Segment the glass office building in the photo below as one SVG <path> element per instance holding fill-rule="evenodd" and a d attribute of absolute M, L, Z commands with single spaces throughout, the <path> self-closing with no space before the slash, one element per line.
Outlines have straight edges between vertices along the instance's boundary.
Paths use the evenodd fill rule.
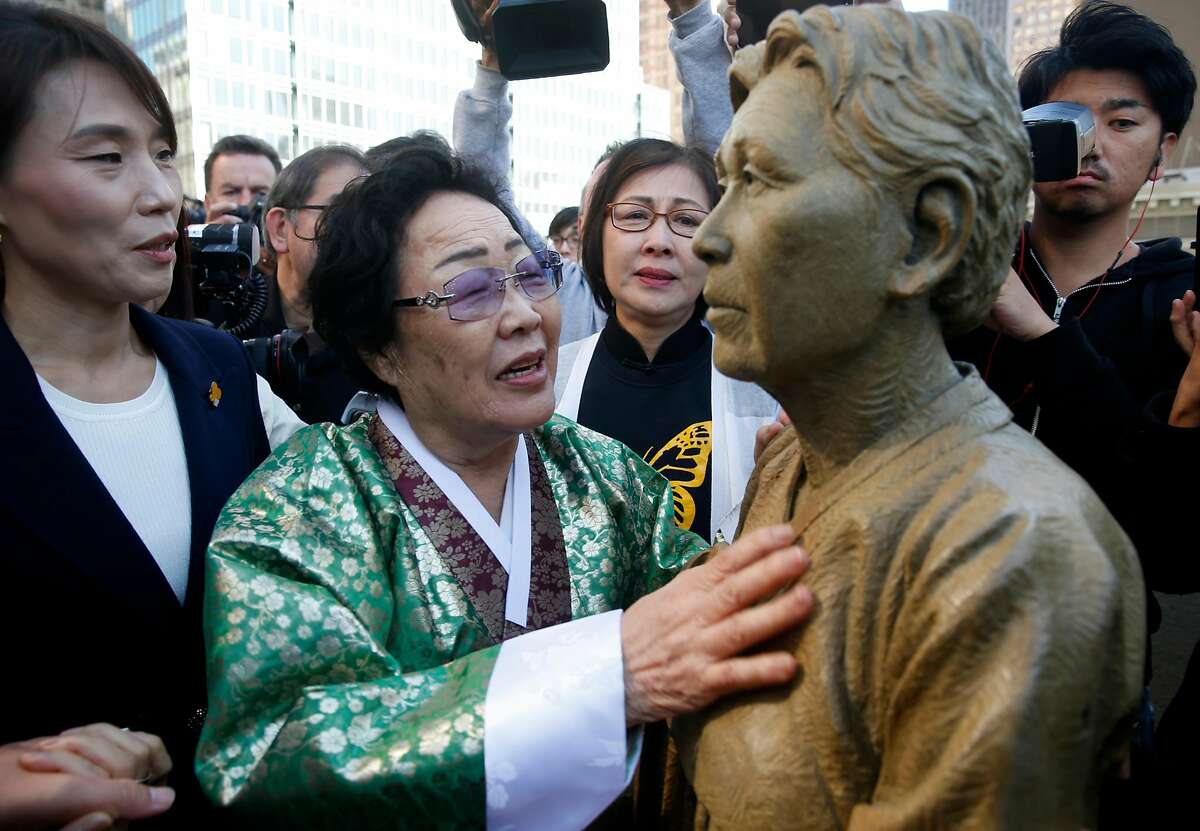
<path fill-rule="evenodd" d="M 114 0 L 108 7 L 108 26 L 132 46 L 161 81 L 175 110 L 180 133 L 180 167 L 187 194 L 203 196 L 203 163 L 211 144 L 224 135 L 247 132 L 276 146 L 284 162 L 315 146 L 342 141 L 363 148 L 418 129 L 434 129 L 449 138 L 455 96 L 472 83 L 479 46 L 467 42 L 458 29 L 449 0 Z M 522 211 L 543 231 L 558 208 L 574 204 L 595 160 L 609 142 L 641 135 L 670 135 L 669 93 L 645 83 L 639 63 L 639 0 L 607 0 L 612 60 L 605 72 L 513 83 L 510 88 L 515 110 L 512 126 L 514 191 Z"/>

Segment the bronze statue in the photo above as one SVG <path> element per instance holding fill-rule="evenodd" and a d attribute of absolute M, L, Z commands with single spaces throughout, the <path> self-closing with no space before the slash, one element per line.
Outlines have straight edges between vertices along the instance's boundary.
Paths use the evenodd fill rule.
<path fill-rule="evenodd" d="M 736 697 L 673 725 L 683 765 L 700 801 L 696 829 L 1078 829 L 1094 823 L 1099 784 L 1121 761 L 1142 683 L 1144 622 L 1142 578 L 1132 546 L 1086 483 L 1016 425 L 973 368 L 952 364 L 942 339 L 982 321 L 1006 274 L 1030 182 L 1030 163 L 1014 84 L 998 51 L 963 17 L 941 13 L 907 14 L 889 8 L 817 8 L 776 18 L 764 42 L 739 53 L 730 74 L 736 117 L 717 155 L 725 194 L 695 237 L 695 249 L 711 264 L 706 293 L 720 371 L 761 384 L 782 403 L 796 425 L 767 446 L 748 488 L 739 532 L 789 519 L 813 559 L 809 582 L 818 603 L 811 622 L 782 639 L 800 660 L 801 673 L 789 688 Z"/>

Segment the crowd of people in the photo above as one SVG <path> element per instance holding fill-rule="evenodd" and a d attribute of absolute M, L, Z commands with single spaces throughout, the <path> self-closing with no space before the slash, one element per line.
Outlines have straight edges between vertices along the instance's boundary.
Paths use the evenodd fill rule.
<path fill-rule="evenodd" d="M 649 137 L 614 142 L 544 236 L 521 215 L 509 181 L 512 103 L 494 51 L 484 44 L 472 88 L 457 97 L 451 141 L 424 130 L 369 148 L 318 146 L 283 166 L 272 146 L 247 135 L 218 140 L 204 165 L 206 223 L 239 224 L 260 203 L 265 302 L 248 313 L 207 295 L 190 269 L 172 108 L 150 70 L 111 34 L 66 13 L 0 0 L 0 376 L 8 393 L 0 429 L 9 474 L 0 493 L 8 704 L 0 724 L 0 827 L 92 831 L 132 821 L 152 827 L 378 827 L 582 828 L 628 794 L 645 740 L 637 792 L 653 792 L 671 755 L 654 756 L 646 726 L 696 712 L 733 693 L 788 684 L 802 668 L 773 638 L 803 625 L 820 601 L 803 579 L 810 560 L 785 524 L 738 535 L 746 486 L 765 447 L 790 430 L 791 418 L 764 389 L 718 371 L 704 294 L 707 276 L 728 254 L 699 233 L 730 187 L 771 188 L 774 170 L 713 160 L 734 116 L 729 70 L 740 27 L 736 2 L 665 0 L 671 48 L 684 90 L 684 144 Z M 1016 79 L 1022 108 L 1065 99 L 1090 108 L 1096 139 L 1076 181 L 1035 183 L 1032 215 L 1013 245 L 1012 267 L 984 322 L 963 313 L 981 298 L 939 293 L 951 356 L 976 369 L 1016 422 L 1087 481 L 1136 548 L 1145 582 L 1148 634 L 1160 624 L 1153 592 L 1200 592 L 1186 521 L 1192 492 L 1180 479 L 1200 454 L 1200 314 L 1195 259 L 1177 239 L 1141 240 L 1129 230 L 1130 207 L 1144 182 L 1159 180 L 1191 113 L 1197 80 L 1166 29 L 1123 5 L 1093 1 L 1069 15 L 1057 44 L 1033 56 Z M 1129 752 L 1102 792 L 1100 827 L 1139 827 L 1187 800 L 1200 734 L 1200 643 L 1178 694 L 1159 717 L 1148 693 L 1129 721 Z M 263 340 L 274 365 L 299 357 L 299 376 L 268 372 L 238 338 Z M 484 30 L 498 3 L 476 1 Z M 794 416 L 820 402 L 788 402 Z"/>

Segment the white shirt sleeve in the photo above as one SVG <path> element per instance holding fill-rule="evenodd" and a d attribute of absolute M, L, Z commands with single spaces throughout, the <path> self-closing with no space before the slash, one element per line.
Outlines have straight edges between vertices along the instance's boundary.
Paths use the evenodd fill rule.
<path fill-rule="evenodd" d="M 272 450 L 284 443 L 296 432 L 307 425 L 291 410 L 285 402 L 274 393 L 269 384 L 262 376 L 256 375 L 258 398 L 265 430 Z"/>
<path fill-rule="evenodd" d="M 641 729 L 630 734 L 625 725 L 624 683 L 620 633 L 622 612 L 618 610 L 527 633 L 502 644 L 492 675 L 485 704 L 485 758 L 488 831 L 539 829 L 543 831 L 568 831 L 585 827 L 618 797 L 631 780 L 641 748 Z"/>

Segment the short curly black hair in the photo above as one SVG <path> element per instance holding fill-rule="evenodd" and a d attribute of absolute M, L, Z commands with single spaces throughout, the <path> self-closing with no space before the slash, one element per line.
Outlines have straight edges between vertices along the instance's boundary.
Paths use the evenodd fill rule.
<path fill-rule="evenodd" d="M 398 150 L 381 169 L 351 184 L 331 202 L 318 223 L 316 233 L 318 254 L 309 285 L 314 324 L 317 333 L 338 355 L 349 376 L 365 390 L 397 398 L 397 392 L 368 368 L 360 355 L 381 352 L 397 335 L 393 304 L 403 266 L 402 256 L 407 225 L 432 194 L 447 192 L 476 196 L 498 208 L 516 230 L 517 224 L 510 208 L 501 199 L 496 183 L 453 153 L 445 144 L 422 142 Z"/>
<path fill-rule="evenodd" d="M 1029 57 L 1020 72 L 1018 83 L 1022 108 L 1028 108 L 1045 102 L 1055 87 L 1067 74 L 1078 69 L 1123 70 L 1140 79 L 1149 94 L 1151 106 L 1161 119 L 1164 133 L 1181 134 L 1192 112 L 1197 85 L 1193 68 L 1166 28 L 1132 8 L 1115 3 L 1094 0 L 1079 6 L 1067 16 L 1061 28 L 1059 43 Z"/>

